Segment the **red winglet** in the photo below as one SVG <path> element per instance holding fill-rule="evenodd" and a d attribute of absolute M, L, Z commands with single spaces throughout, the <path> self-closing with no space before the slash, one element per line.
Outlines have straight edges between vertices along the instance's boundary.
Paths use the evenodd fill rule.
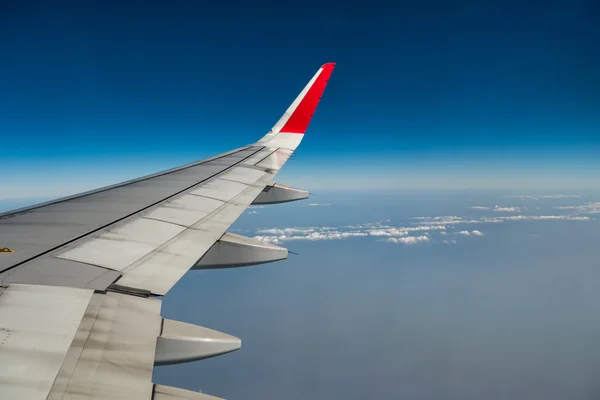
<path fill-rule="evenodd" d="M 325 64 L 321 67 L 322 71 L 309 89 L 306 94 L 280 131 L 283 133 L 298 133 L 303 134 L 305 133 L 318 104 L 320 100 L 333 70 L 336 64 L 333 62 Z"/>

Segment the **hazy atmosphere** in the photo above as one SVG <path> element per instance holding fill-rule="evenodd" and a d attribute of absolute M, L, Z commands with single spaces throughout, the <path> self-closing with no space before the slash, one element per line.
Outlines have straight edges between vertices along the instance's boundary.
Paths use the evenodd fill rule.
<path fill-rule="evenodd" d="M 600 229 L 596 216 L 600 211 L 600 196 L 581 192 L 558 198 L 551 192 L 532 197 L 504 197 L 511 192 L 406 191 L 368 194 L 357 192 L 318 194 L 319 206 L 299 204 L 251 209 L 235 226 L 237 233 L 280 239 L 277 243 L 301 254 L 279 263 L 237 270 L 190 273 L 165 298 L 163 313 L 169 317 L 212 327 L 242 337 L 244 347 L 236 353 L 194 364 L 160 368 L 155 371 L 156 381 L 235 398 L 301 398 L 526 399 L 594 398 L 599 392 L 597 378 L 600 373 L 600 322 L 596 310 L 600 295 L 597 289 Z"/>

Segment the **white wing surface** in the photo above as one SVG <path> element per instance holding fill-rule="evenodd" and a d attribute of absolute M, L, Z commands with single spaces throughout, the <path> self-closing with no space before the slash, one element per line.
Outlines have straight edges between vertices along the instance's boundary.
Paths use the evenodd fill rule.
<path fill-rule="evenodd" d="M 152 366 L 194 361 L 237 350 L 242 344 L 238 338 L 203 327 L 161 318 L 161 297 L 190 269 L 227 268 L 258 264 L 287 258 L 287 249 L 226 232 L 249 205 L 278 203 L 308 198 L 308 192 L 273 182 L 273 178 L 300 143 L 336 64 L 329 63 L 322 66 L 272 129 L 258 142 L 202 161 L 108 187 L 5 213 L 0 217 L 0 271 L 0 399 L 215 399 L 208 395 L 152 384 Z"/>

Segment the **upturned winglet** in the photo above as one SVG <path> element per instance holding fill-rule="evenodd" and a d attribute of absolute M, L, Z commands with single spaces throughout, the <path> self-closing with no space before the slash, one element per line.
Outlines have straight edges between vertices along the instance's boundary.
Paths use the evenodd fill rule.
<path fill-rule="evenodd" d="M 336 64 L 331 62 L 323 65 L 304 88 L 279 120 L 273 127 L 271 133 L 288 133 L 303 134 L 305 133 L 320 100 L 334 68 Z"/>

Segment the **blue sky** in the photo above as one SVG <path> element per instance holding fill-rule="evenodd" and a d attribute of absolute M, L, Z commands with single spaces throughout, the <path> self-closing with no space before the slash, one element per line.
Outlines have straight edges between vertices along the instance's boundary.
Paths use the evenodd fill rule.
<path fill-rule="evenodd" d="M 598 176 L 600 77 L 598 6 L 586 1 L 511 2 L 369 2 L 368 7 L 358 2 L 306 2 L 292 5 L 279 2 L 225 4 L 195 2 L 106 4 L 102 2 L 60 2 L 4 6 L 0 18 L 2 62 L 0 66 L 0 116 L 3 147 L 0 156 L 0 169 L 4 171 L 1 198 L 56 196 L 111 183 L 202 158 L 255 141 L 269 129 L 322 62 L 337 61 L 337 68 L 296 159 L 288 164 L 279 178 L 311 189 L 411 187 L 600 188 Z"/>

